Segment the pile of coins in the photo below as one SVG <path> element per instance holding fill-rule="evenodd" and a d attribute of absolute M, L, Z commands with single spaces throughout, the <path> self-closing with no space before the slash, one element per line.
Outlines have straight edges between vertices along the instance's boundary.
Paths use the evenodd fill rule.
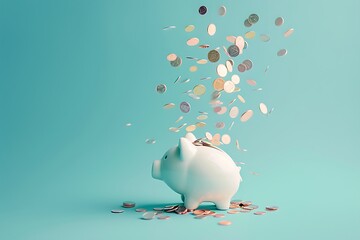
<path fill-rule="evenodd" d="M 181 215 L 192 214 L 194 217 L 194 219 L 203 219 L 208 217 L 219 218 L 223 218 L 227 216 L 223 213 L 218 213 L 214 211 L 206 209 L 188 209 L 183 205 L 168 205 L 164 207 L 156 207 L 149 211 L 143 208 L 139 208 L 135 209 L 135 213 L 136 212 L 142 213 L 141 219 L 146 220 L 152 220 L 156 218 L 159 220 L 166 220 L 170 219 L 170 215 L 165 215 L 165 213 L 173 213 Z M 264 215 L 268 212 L 272 212 L 276 211 L 280 208 L 276 206 L 267 206 L 264 211 L 258 211 L 259 206 L 253 204 L 251 201 L 234 200 L 231 201 L 229 210 L 225 213 L 230 214 L 248 213 L 253 211 L 253 215 Z M 133 202 L 127 201 L 122 204 L 122 208 L 134 208 L 136 204 Z M 223 226 L 227 226 L 233 224 L 227 220 L 224 220 L 217 223 Z M 116 209 L 111 211 L 111 213 L 117 214 L 126 212 L 122 209 Z M 200 140 L 196 140 L 196 142 L 201 142 Z"/>

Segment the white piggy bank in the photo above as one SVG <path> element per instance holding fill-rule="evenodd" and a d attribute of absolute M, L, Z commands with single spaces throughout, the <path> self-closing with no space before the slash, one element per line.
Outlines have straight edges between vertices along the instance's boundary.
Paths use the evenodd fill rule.
<path fill-rule="evenodd" d="M 171 188 L 176 192 L 180 194 L 186 208 L 191 209 L 196 209 L 203 201 L 213 202 L 218 209 L 224 210 L 229 208 L 231 199 L 236 192 L 242 179 L 240 175 L 240 167 L 236 166 L 230 156 L 220 149 L 214 147 L 197 144 L 196 138 L 192 133 L 188 133 L 185 137 L 180 138 L 179 145 L 168 150 L 164 155 L 161 160 L 155 160 L 152 167 L 152 176 L 156 179 L 162 180 Z"/>

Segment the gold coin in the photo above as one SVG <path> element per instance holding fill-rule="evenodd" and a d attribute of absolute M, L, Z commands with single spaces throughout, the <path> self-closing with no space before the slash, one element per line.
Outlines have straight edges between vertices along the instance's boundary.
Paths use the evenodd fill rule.
<path fill-rule="evenodd" d="M 198 96 L 200 96 L 204 94 L 205 94 L 206 90 L 206 87 L 204 85 L 200 84 L 198 85 L 196 85 L 193 89 L 193 93 Z"/>
<path fill-rule="evenodd" d="M 189 69 L 190 72 L 196 72 L 198 68 L 196 67 L 198 66 L 191 66 Z"/>
<path fill-rule="evenodd" d="M 289 29 L 285 32 L 284 33 L 284 37 L 288 37 L 292 35 L 294 31 L 294 30 L 295 29 L 291 28 Z"/>
<path fill-rule="evenodd" d="M 196 118 L 199 120 L 205 120 L 209 117 L 206 115 L 201 115 Z"/>
<path fill-rule="evenodd" d="M 199 39 L 197 38 L 191 38 L 187 41 L 187 45 L 190 46 L 194 46 L 198 44 L 199 43 Z"/>
<path fill-rule="evenodd" d="M 213 85 L 213 86 L 216 91 L 222 91 L 224 89 L 224 85 L 225 81 L 221 78 L 218 78 L 214 80 Z"/>
<path fill-rule="evenodd" d="M 175 61 L 177 57 L 177 55 L 173 53 L 172 53 L 168 55 L 167 58 L 168 61 Z"/>
<path fill-rule="evenodd" d="M 236 118 L 238 116 L 239 110 L 237 106 L 235 106 L 231 108 L 229 114 L 230 118 Z"/>
<path fill-rule="evenodd" d="M 189 132 L 193 132 L 196 128 L 196 126 L 194 125 L 190 125 L 186 127 L 186 131 Z"/>
<path fill-rule="evenodd" d="M 255 31 L 250 31 L 246 33 L 245 32 L 245 36 L 247 39 L 251 39 L 254 38 L 256 34 Z"/>
<path fill-rule="evenodd" d="M 200 59 L 196 62 L 199 64 L 206 64 L 207 62 L 207 60 L 205 59 Z"/>
<path fill-rule="evenodd" d="M 236 40 L 236 37 L 234 36 L 227 36 L 226 38 L 227 42 L 228 40 L 229 42 L 234 44 Z"/>
<path fill-rule="evenodd" d="M 223 64 L 219 64 L 217 67 L 217 74 L 221 77 L 225 77 L 227 74 L 227 69 L 225 65 Z"/>
<path fill-rule="evenodd" d="M 204 122 L 198 122 L 195 124 L 197 128 L 198 126 L 199 128 L 207 126 L 206 125 L 206 123 Z"/>
<path fill-rule="evenodd" d="M 215 24 L 209 24 L 207 30 L 208 34 L 211 36 L 213 36 L 216 32 L 216 28 Z"/>
<path fill-rule="evenodd" d="M 244 112 L 240 118 L 241 123 L 242 122 L 245 122 L 249 120 L 253 115 L 253 111 L 251 110 L 246 110 L 248 111 Z"/>
<path fill-rule="evenodd" d="M 231 140 L 231 138 L 228 134 L 224 134 L 221 138 L 222 142 L 225 144 L 230 144 Z"/>
<path fill-rule="evenodd" d="M 232 72 L 233 70 L 233 65 L 230 60 L 227 60 L 226 63 L 226 67 L 228 71 L 228 72 Z"/>
<path fill-rule="evenodd" d="M 227 81 L 225 82 L 223 87 L 225 92 L 230 93 L 232 93 L 235 89 L 235 84 L 231 81 Z"/>
<path fill-rule="evenodd" d="M 230 221 L 225 220 L 223 221 L 218 222 L 219 225 L 227 226 L 232 224 L 232 222 Z"/>
<path fill-rule="evenodd" d="M 185 31 L 188 32 L 192 32 L 195 28 L 195 26 L 193 25 L 188 25 L 185 27 Z"/>
<path fill-rule="evenodd" d="M 263 103 L 260 103 L 259 107 L 261 112 L 262 113 L 266 115 L 267 113 L 268 115 L 268 110 L 267 106 Z"/>
<path fill-rule="evenodd" d="M 239 84 L 240 82 L 240 77 L 238 75 L 234 74 L 231 78 L 231 81 L 235 84 Z"/>
<path fill-rule="evenodd" d="M 176 106 L 175 105 L 174 103 L 168 103 L 164 105 L 163 108 L 166 109 L 170 109 Z"/>

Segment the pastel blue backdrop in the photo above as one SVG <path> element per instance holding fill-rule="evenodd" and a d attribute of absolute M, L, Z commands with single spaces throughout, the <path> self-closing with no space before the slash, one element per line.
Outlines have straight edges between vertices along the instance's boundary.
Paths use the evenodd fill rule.
<path fill-rule="evenodd" d="M 356 0 L 331 1 L 319 0 L 288 1 L 284 0 L 224 1 L 119 1 L 89 1 L 81 0 L 43 1 L 0 0 L 0 239 L 185 239 L 359 239 L 360 205 L 359 143 L 360 123 L 359 93 L 360 33 L 360 2 Z M 178 135 L 167 130 L 181 114 L 178 108 L 163 110 L 162 105 L 168 102 L 178 103 L 187 98 L 193 106 L 193 111 L 185 116 L 184 122 L 192 123 L 199 110 L 212 112 L 206 97 L 196 102 L 182 93 L 208 75 L 215 78 L 214 64 L 200 65 L 197 73 L 187 71 L 193 63 L 184 57 L 188 55 L 205 57 L 206 50 L 187 47 L 185 41 L 194 35 L 214 47 L 226 44 L 225 36 L 244 34 L 247 30 L 243 25 L 243 20 L 252 13 L 257 13 L 261 19 L 253 28 L 257 33 L 255 39 L 249 40 L 249 48 L 240 59 L 251 58 L 254 62 L 254 68 L 241 76 L 241 92 L 248 101 L 246 106 L 256 110 L 253 118 L 248 123 L 241 123 L 238 118 L 230 134 L 249 152 L 239 152 L 233 144 L 222 147 L 236 160 L 246 162 L 242 170 L 243 182 L 235 198 L 253 201 L 262 208 L 268 205 L 278 205 L 281 210 L 262 216 L 243 214 L 226 216 L 233 224 L 227 227 L 218 226 L 215 217 L 197 221 L 190 216 L 171 215 L 171 220 L 142 221 L 140 215 L 131 209 L 122 214 L 111 214 L 109 210 L 119 208 L 124 200 L 134 200 L 139 207 L 151 208 L 179 202 L 180 198 L 162 182 L 152 179 L 150 174 L 152 161 L 157 159 L 185 133 L 183 129 Z M 194 132 L 202 137 L 206 130 L 215 133 L 214 123 L 223 118 L 227 127 L 217 132 L 224 134 L 231 122 L 229 118 L 216 116 L 211 112 L 207 127 Z M 171 68 L 165 56 L 174 51 L 185 59 L 179 69 Z M 276 109 L 269 117 L 262 116 L 256 108 L 261 101 Z M 244 81 L 250 78 L 256 79 L 264 91 L 254 91 Z M 207 36 L 206 28 L 209 23 L 215 23 L 218 29 L 214 37 Z M 179 75 L 191 77 L 190 83 L 174 85 L 173 81 Z M 159 83 L 168 84 L 168 91 L 162 95 L 156 94 L 155 87 Z M 217 16 L 217 8 L 224 4 L 228 10 L 226 17 Z M 286 18 L 283 27 L 275 27 L 274 19 L 279 16 Z M 296 31 L 290 38 L 283 38 L 282 33 L 292 26 Z M 260 42 L 259 33 L 267 33 L 272 37 L 268 43 Z M 288 48 L 288 55 L 279 59 L 275 53 L 281 48 Z M 202 5 L 208 6 L 208 14 L 200 16 L 196 10 Z M 184 27 L 192 23 L 197 27 L 193 33 L 185 33 Z M 156 145 L 145 144 L 146 138 L 156 138 Z M 162 27 L 175 24 L 176 29 L 163 32 Z M 223 96 L 224 102 L 228 103 L 233 97 Z M 127 122 L 132 122 L 132 127 L 124 127 Z M 206 86 L 210 89 L 211 81 L 206 81 Z M 245 110 L 238 100 L 235 104 Z M 263 73 L 268 64 L 269 70 Z"/>

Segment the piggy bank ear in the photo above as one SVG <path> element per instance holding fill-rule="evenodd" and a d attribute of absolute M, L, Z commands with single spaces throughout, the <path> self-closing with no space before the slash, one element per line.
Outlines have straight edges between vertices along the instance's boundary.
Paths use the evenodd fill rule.
<path fill-rule="evenodd" d="M 187 139 L 191 142 L 193 142 L 197 139 L 196 138 L 194 134 L 189 132 L 189 133 L 186 134 L 185 137 Z"/>
<path fill-rule="evenodd" d="M 186 138 L 181 137 L 179 141 L 179 151 L 180 159 L 182 160 L 186 160 L 190 159 L 195 155 L 197 150 L 195 145 L 190 141 Z"/>

